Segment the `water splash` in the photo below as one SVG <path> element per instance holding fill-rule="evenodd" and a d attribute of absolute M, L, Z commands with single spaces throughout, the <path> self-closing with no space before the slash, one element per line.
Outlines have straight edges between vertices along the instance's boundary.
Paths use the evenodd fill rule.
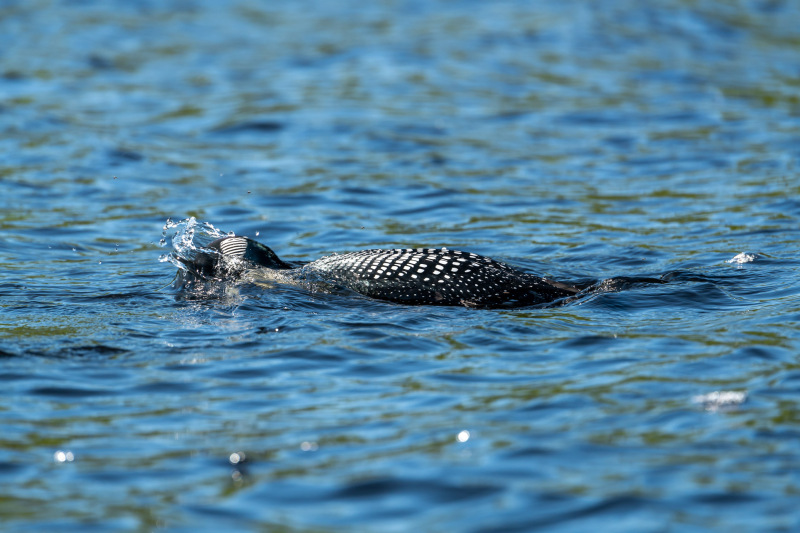
<path fill-rule="evenodd" d="M 216 254 L 217 252 L 208 248 L 208 244 L 221 237 L 234 235 L 234 232 L 225 232 L 206 222 L 198 222 L 194 216 L 175 222 L 169 217 L 162 228 L 162 236 L 159 243 L 163 248 L 169 242 L 172 246 L 172 250 L 158 257 L 160 262 L 169 262 L 182 271 L 188 271 L 187 265 L 193 263 L 199 254 Z"/>
<path fill-rule="evenodd" d="M 712 412 L 723 411 L 737 408 L 739 406 L 747 400 L 747 391 L 714 391 L 707 394 L 697 395 L 692 398 L 692 403 L 700 405 L 707 411 Z"/>
<path fill-rule="evenodd" d="M 725 262 L 732 264 L 739 264 L 739 265 L 755 261 L 759 256 L 758 254 L 754 253 L 749 253 L 743 252 L 738 254 Z"/>

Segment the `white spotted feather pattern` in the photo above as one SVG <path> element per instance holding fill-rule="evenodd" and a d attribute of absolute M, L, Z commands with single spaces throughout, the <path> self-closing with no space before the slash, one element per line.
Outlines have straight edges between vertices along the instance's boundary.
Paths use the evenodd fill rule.
<path fill-rule="evenodd" d="M 542 303 L 573 294 L 575 291 L 553 285 L 549 281 L 515 269 L 490 258 L 458 250 L 420 248 L 416 249 L 373 249 L 324 257 L 306 265 L 303 269 L 320 274 L 326 279 L 371 297 L 411 304 L 490 306 L 511 302 L 530 304 Z"/>

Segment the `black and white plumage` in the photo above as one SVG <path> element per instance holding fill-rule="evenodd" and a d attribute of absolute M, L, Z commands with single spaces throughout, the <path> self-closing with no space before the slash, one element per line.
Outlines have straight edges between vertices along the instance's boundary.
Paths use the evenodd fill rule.
<path fill-rule="evenodd" d="M 373 249 L 327 256 L 298 267 L 282 261 L 270 248 L 248 238 L 231 236 L 218 239 L 207 246 L 218 253 L 194 264 L 194 270 L 205 277 L 236 276 L 249 268 L 260 267 L 269 269 L 297 271 L 306 277 L 311 276 L 327 283 L 343 287 L 373 298 L 407 304 L 416 304 L 485 307 L 532 305 L 545 303 L 576 294 L 579 288 L 549 280 L 524 272 L 484 256 L 445 248 L 391 249 Z"/>

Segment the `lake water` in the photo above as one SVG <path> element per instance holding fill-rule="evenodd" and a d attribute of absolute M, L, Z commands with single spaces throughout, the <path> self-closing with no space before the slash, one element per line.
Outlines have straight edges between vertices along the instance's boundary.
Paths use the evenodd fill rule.
<path fill-rule="evenodd" d="M 107 1 L 7 0 L 0 2 L 0 242 L 0 529 L 7 531 L 535 531 L 798 531 L 800 522 L 800 3 L 780 0 L 438 1 Z M 621 276 L 665 276 L 670 282 L 591 294 L 561 307 L 500 310 L 398 305 L 346 294 L 312 293 L 292 285 L 262 288 L 228 282 L 201 294 L 172 288 L 176 267 L 158 259 L 171 250 L 168 222 L 191 219 L 263 241 L 287 260 L 308 261 L 330 253 L 378 247 L 446 246 L 486 255 L 555 280 L 582 282 Z"/>

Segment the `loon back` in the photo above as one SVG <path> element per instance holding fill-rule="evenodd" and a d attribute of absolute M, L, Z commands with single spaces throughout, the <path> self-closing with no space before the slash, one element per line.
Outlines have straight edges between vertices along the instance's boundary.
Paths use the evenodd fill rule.
<path fill-rule="evenodd" d="M 529 305 L 547 302 L 577 293 L 564 285 L 557 284 L 521 271 L 487 257 L 456 250 L 424 248 L 412 249 L 373 249 L 325 257 L 308 264 L 305 268 L 319 272 L 353 290 L 374 298 L 410 304 L 459 305 L 484 307 L 506 304 Z"/>
<path fill-rule="evenodd" d="M 495 307 L 505 305 L 532 305 L 544 303 L 575 294 L 579 289 L 521 271 L 487 257 L 471 253 L 446 249 L 419 248 L 415 249 L 373 249 L 327 256 L 304 265 L 302 270 L 324 280 L 374 298 L 408 304 L 451 305 L 462 305 L 474 307 Z M 217 262 L 213 267 L 216 274 L 237 274 L 248 266 L 259 266 L 274 269 L 289 269 L 293 266 L 284 262 L 268 247 L 245 237 L 224 237 L 209 244 L 209 248 L 216 251 Z M 207 273 L 212 266 L 210 262 L 197 269 Z"/>

